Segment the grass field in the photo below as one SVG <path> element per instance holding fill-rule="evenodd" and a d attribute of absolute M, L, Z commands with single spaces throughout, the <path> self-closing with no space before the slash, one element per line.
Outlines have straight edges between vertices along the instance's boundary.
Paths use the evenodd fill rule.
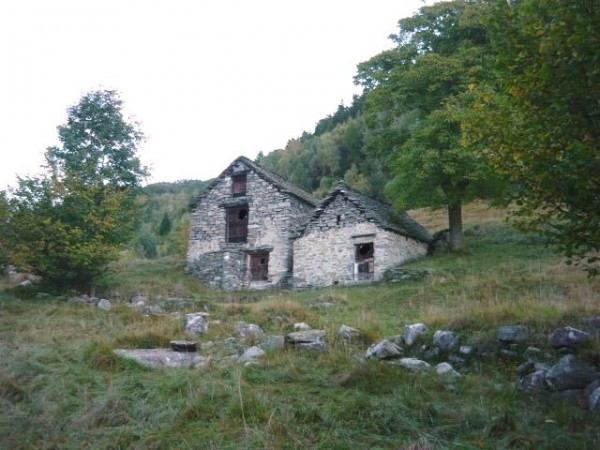
<path fill-rule="evenodd" d="M 326 354 L 301 353 L 286 349 L 269 352 L 260 366 L 210 365 L 208 369 L 148 369 L 114 355 L 113 348 L 166 346 L 170 339 L 185 337 L 181 322 L 168 314 L 147 317 L 121 304 L 109 312 L 55 298 L 34 299 L 9 289 L 0 292 L 0 448 L 255 448 L 259 449 L 298 448 L 348 449 L 352 448 L 461 449 L 499 448 L 538 449 L 600 449 L 600 416 L 561 400 L 560 395 L 520 393 L 514 389 L 516 360 L 496 358 L 471 361 L 453 393 L 434 375 L 413 374 L 380 362 L 360 361 L 368 343 L 345 345 L 334 337 L 342 323 L 361 329 L 368 341 L 402 333 L 403 325 L 421 320 L 431 328 L 459 331 L 463 344 L 493 347 L 498 324 L 527 324 L 535 331 L 532 342 L 547 352 L 546 333 L 560 325 L 580 326 L 582 317 L 600 314 L 600 280 L 589 280 L 583 272 L 565 265 L 536 236 L 519 234 L 500 220 L 501 214 L 477 204 L 467 211 L 466 250 L 459 254 L 429 257 L 408 266 L 433 269 L 436 273 L 425 280 L 398 285 L 322 289 L 300 292 L 279 291 L 226 293 L 210 290 L 183 273 L 183 262 L 172 259 L 144 261 L 123 258 L 101 287 L 103 295 L 127 298 L 142 292 L 167 310 L 210 311 L 212 320 L 220 320 L 201 341 L 220 340 L 232 335 L 239 320 L 260 324 L 270 334 L 284 334 L 299 320 L 327 331 L 331 351 Z M 583 350 L 584 358 L 600 361 L 598 342 Z M 419 218 L 434 227 L 439 217 L 418 211 Z M 309 305 L 324 300 L 334 303 L 333 308 L 315 309 Z M 220 347 L 205 352 L 215 358 L 227 352 Z"/>

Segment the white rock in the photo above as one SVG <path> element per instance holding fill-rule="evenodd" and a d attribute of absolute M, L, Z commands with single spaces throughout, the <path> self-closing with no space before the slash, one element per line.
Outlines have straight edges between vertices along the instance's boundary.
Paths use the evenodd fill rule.
<path fill-rule="evenodd" d="M 368 359 L 379 359 L 381 360 L 398 358 L 404 355 L 404 350 L 392 342 L 388 340 L 383 340 L 379 342 L 370 346 L 365 353 L 365 357 Z"/>
<path fill-rule="evenodd" d="M 298 322 L 300 323 L 295 323 L 293 326 L 294 331 L 301 331 L 310 330 L 311 328 L 307 323 L 303 322 Z"/>
<path fill-rule="evenodd" d="M 111 310 L 112 305 L 111 304 L 109 300 L 105 299 L 100 299 L 97 304 L 96 306 L 100 309 L 107 311 Z"/>
<path fill-rule="evenodd" d="M 266 355 L 265 351 L 261 349 L 261 348 L 257 346 L 253 346 L 253 347 L 248 348 L 240 358 L 239 357 L 239 362 L 243 363 L 251 361 L 254 361 L 261 358 Z"/>
<path fill-rule="evenodd" d="M 252 339 L 263 339 L 265 335 L 264 331 L 256 324 L 246 323 L 242 321 L 238 322 L 237 331 L 241 338 L 245 340 Z"/>
<path fill-rule="evenodd" d="M 414 358 L 400 358 L 396 364 L 399 366 L 412 371 L 419 372 L 424 372 L 430 370 L 431 365 L 425 361 Z"/>
<path fill-rule="evenodd" d="M 436 374 L 444 378 L 449 380 L 453 380 L 461 377 L 461 374 L 454 369 L 451 364 L 446 362 L 442 362 L 437 365 L 435 371 L 436 369 Z"/>
<path fill-rule="evenodd" d="M 425 334 L 429 331 L 426 325 L 419 323 L 407 325 L 404 328 L 403 338 L 405 345 L 412 346 L 421 335 Z"/>
<path fill-rule="evenodd" d="M 208 322 L 209 313 L 201 312 L 186 314 L 185 332 L 191 334 L 204 334 L 208 332 L 209 326 L 209 320 Z"/>
<path fill-rule="evenodd" d="M 356 340 L 360 338 L 361 334 L 359 330 L 352 327 L 346 325 L 342 325 L 338 331 L 338 334 L 337 332 L 339 338 L 345 340 Z"/>

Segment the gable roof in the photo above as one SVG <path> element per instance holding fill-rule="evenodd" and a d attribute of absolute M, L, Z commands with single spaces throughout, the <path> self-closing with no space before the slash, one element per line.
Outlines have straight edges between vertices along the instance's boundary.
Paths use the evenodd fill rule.
<path fill-rule="evenodd" d="M 318 200 L 313 196 L 299 187 L 289 182 L 281 176 L 270 171 L 246 157 L 240 156 L 233 161 L 222 173 L 209 184 L 203 192 L 198 195 L 195 204 L 208 194 L 216 184 L 226 177 L 231 176 L 234 166 L 240 162 L 247 166 L 253 171 L 262 179 L 274 186 L 281 192 L 286 193 L 309 205 L 309 206 L 314 207 L 318 204 Z"/>
<path fill-rule="evenodd" d="M 328 205 L 340 195 L 344 197 L 363 213 L 368 221 L 376 224 L 384 229 L 428 243 L 433 240 L 431 234 L 420 224 L 405 212 L 401 213 L 397 213 L 390 204 L 386 203 L 367 195 L 358 192 L 351 189 L 342 181 L 337 184 L 333 189 L 322 201 L 318 206 L 312 216 L 304 225 L 300 231 L 300 236 L 305 231 L 309 224 L 319 218 L 321 214 L 325 211 Z"/>

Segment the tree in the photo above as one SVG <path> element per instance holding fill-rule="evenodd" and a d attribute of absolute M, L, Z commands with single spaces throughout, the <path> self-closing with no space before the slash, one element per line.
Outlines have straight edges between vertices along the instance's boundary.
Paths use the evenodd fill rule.
<path fill-rule="evenodd" d="M 0 191 L 0 274 L 4 271 L 9 260 L 8 247 L 8 240 L 9 230 L 8 226 L 9 212 L 9 205 L 4 191 Z"/>
<path fill-rule="evenodd" d="M 171 230 L 172 226 L 172 223 L 167 212 L 165 212 L 162 218 L 158 228 L 158 235 L 162 237 L 166 236 Z"/>
<path fill-rule="evenodd" d="M 487 33 L 481 19 L 482 2 L 466 1 L 453 1 L 422 7 L 416 15 L 399 21 L 400 34 L 389 36 L 398 45 L 393 50 L 386 51 L 359 65 L 356 81 L 366 88 L 365 116 L 372 133 L 368 140 L 368 148 L 386 158 L 391 169 L 392 180 L 387 184 L 386 194 L 399 209 L 428 206 L 448 208 L 451 250 L 462 248 L 462 204 L 472 198 L 489 196 L 501 185 L 488 166 L 461 138 L 462 110 L 467 109 L 473 100 L 472 87 L 487 77 L 490 55 Z"/>
<path fill-rule="evenodd" d="M 477 145 L 496 170 L 508 176 L 518 187 L 512 197 L 520 207 L 516 214 L 517 221 L 524 229 L 542 231 L 569 259 L 591 264 L 599 261 L 600 241 L 600 52 L 600 0 L 525 0 L 517 2 L 497 1 L 489 16 L 489 27 L 492 45 L 498 57 L 495 64 L 496 78 L 476 89 L 478 98 L 466 123 L 466 141 L 471 145 Z M 598 268 L 591 265 L 587 269 L 597 273 Z"/>
<path fill-rule="evenodd" d="M 134 230 L 139 209 L 136 199 L 136 191 L 147 172 L 137 157 L 137 148 L 143 137 L 136 124 L 125 121 L 122 112 L 122 102 L 115 91 L 94 91 L 83 96 L 78 104 L 68 109 L 67 124 L 58 127 L 60 145 L 48 148 L 45 156 L 47 173 L 40 177 L 19 179 L 19 186 L 10 202 L 11 214 L 11 225 L 14 235 L 12 242 L 13 259 L 16 264 L 42 276 L 47 283 L 59 289 L 72 288 L 88 292 L 93 289 L 94 280 L 105 271 L 108 263 L 118 257 L 118 252 L 130 239 Z"/>

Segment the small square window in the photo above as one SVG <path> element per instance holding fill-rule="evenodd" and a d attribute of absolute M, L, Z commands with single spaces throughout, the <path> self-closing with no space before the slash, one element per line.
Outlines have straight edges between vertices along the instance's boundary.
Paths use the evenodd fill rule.
<path fill-rule="evenodd" d="M 247 178 L 246 173 L 232 176 L 232 192 L 234 197 L 238 196 L 242 196 L 246 195 L 247 182 Z"/>

